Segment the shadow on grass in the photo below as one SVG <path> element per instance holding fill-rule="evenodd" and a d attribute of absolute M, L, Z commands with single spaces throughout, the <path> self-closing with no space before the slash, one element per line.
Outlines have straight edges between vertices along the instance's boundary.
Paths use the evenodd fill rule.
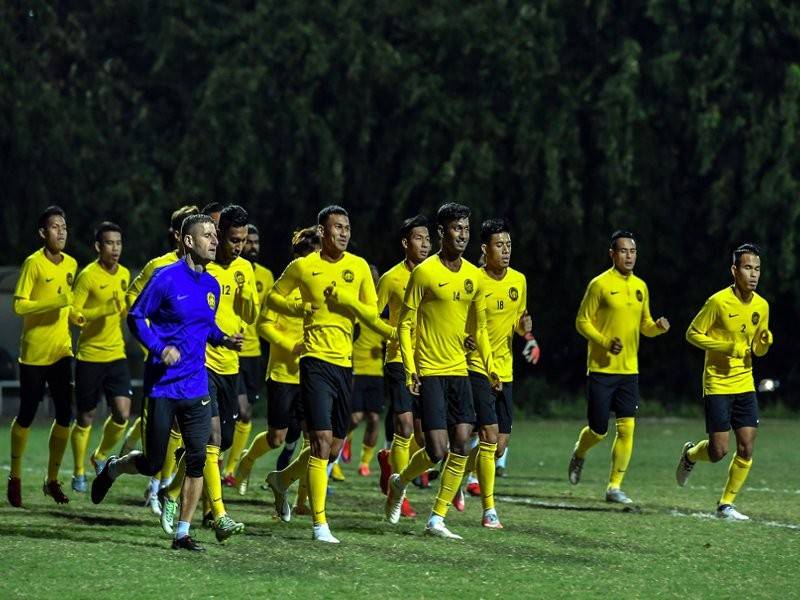
<path fill-rule="evenodd" d="M 44 528 L 4 523 L 0 525 L 0 537 L 13 536 L 35 539 L 66 541 L 99 544 L 115 544 L 129 548 L 133 546 L 140 547 L 146 547 L 164 549 L 163 541 L 158 542 L 157 540 L 147 541 L 135 539 L 109 536 L 107 529 L 96 529 L 96 535 L 89 534 L 86 529 L 61 527 L 57 528 Z"/>
<path fill-rule="evenodd" d="M 44 513 L 60 519 L 88 525 L 96 525 L 112 527 L 127 526 L 134 526 L 138 527 L 151 525 L 153 520 L 145 519 L 136 519 L 124 517 L 106 516 L 102 516 L 91 514 L 86 514 L 54 510 L 49 510 Z"/>

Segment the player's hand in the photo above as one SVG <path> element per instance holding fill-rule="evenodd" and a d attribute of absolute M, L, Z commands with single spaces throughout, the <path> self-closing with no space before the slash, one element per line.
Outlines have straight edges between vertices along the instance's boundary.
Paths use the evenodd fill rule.
<path fill-rule="evenodd" d="M 520 329 L 526 332 L 530 332 L 532 329 L 532 319 L 529 314 L 527 310 L 525 310 L 520 319 L 519 323 Z"/>
<path fill-rule="evenodd" d="M 467 350 L 472 351 L 476 349 L 477 347 L 476 339 L 471 335 L 469 335 L 465 338 L 464 342 L 464 346 Z"/>
<path fill-rule="evenodd" d="M 732 358 L 740 358 L 744 359 L 751 351 L 750 347 L 746 340 L 742 340 L 736 343 L 735 341 L 732 353 Z"/>
<path fill-rule="evenodd" d="M 307 317 L 311 317 L 319 310 L 320 306 L 316 304 L 309 302 L 303 303 L 303 311 L 301 316 Z"/>
<path fill-rule="evenodd" d="M 661 329 L 665 331 L 669 331 L 670 327 L 670 324 L 667 318 L 662 316 L 655 321 L 656 325 Z"/>
<path fill-rule="evenodd" d="M 292 350 L 292 355 L 296 356 L 300 356 L 303 352 L 305 348 L 304 341 L 303 342 L 302 340 L 297 342 L 294 346 Z"/>
<path fill-rule="evenodd" d="M 773 343 L 773 334 L 767 328 L 761 332 L 759 339 L 761 344 L 767 346 L 771 346 Z"/>
<path fill-rule="evenodd" d="M 231 336 L 224 336 L 222 345 L 226 348 L 238 351 L 242 350 L 244 339 L 244 335 L 241 333 L 237 333 Z"/>
<path fill-rule="evenodd" d="M 420 396 L 420 389 L 421 383 L 417 374 L 413 372 L 410 376 L 410 382 L 406 385 L 410 393 L 415 396 Z"/>
<path fill-rule="evenodd" d="M 173 346 L 166 346 L 161 354 L 161 360 L 168 366 L 172 366 L 179 362 L 181 357 L 179 350 Z"/>
<path fill-rule="evenodd" d="M 70 311 L 69 319 L 70 323 L 79 327 L 83 327 L 86 323 L 86 319 L 82 313 L 73 311 Z"/>
<path fill-rule="evenodd" d="M 489 377 L 491 384 L 492 390 L 496 392 L 501 392 L 503 388 L 503 384 L 500 380 L 499 376 L 495 372 L 491 372 Z"/>
<path fill-rule="evenodd" d="M 325 298 L 330 298 L 334 300 L 337 298 L 336 282 L 334 281 L 323 290 L 323 294 Z"/>
<path fill-rule="evenodd" d="M 611 341 L 609 348 L 610 353 L 614 355 L 619 355 L 623 348 L 623 345 L 621 341 L 618 337 L 614 337 Z"/>
<path fill-rule="evenodd" d="M 524 359 L 531 364 L 537 364 L 540 358 L 541 352 L 540 348 L 535 338 L 531 337 L 527 342 L 522 352 Z"/>

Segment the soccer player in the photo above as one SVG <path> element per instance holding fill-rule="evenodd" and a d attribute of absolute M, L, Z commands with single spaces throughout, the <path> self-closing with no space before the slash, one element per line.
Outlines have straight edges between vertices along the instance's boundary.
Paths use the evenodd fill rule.
<path fill-rule="evenodd" d="M 384 389 L 383 374 L 384 352 L 384 336 L 373 330 L 359 325 L 359 333 L 353 345 L 353 387 L 351 411 L 350 433 L 345 444 L 348 445 L 353 431 L 362 421 L 366 420 L 358 471 L 359 475 L 367 477 L 370 473 L 369 466 L 377 444 L 378 431 L 380 416 L 384 406 Z M 379 274 L 375 265 L 369 265 L 374 284 L 378 284 Z"/>
<path fill-rule="evenodd" d="M 481 277 L 480 284 L 486 302 L 486 319 L 494 366 L 503 385 L 500 391 L 492 391 L 483 362 L 476 351 L 467 354 L 469 376 L 477 420 L 479 443 L 470 451 L 467 467 L 468 473 L 476 469 L 483 508 L 483 527 L 502 529 L 494 504 L 495 460 L 505 452 L 512 429 L 513 407 L 512 391 L 513 373 L 512 339 L 514 333 L 524 337 L 527 343 L 523 353 L 527 361 L 534 363 L 539 359 L 539 347 L 531 331 L 532 323 L 526 309 L 527 297 L 527 283 L 524 275 L 510 267 L 511 247 L 510 227 L 506 219 L 490 219 L 483 222 L 481 228 L 481 249 L 485 264 L 480 270 Z M 474 329 L 475 325 L 468 322 L 468 330 Z"/>
<path fill-rule="evenodd" d="M 380 452 L 378 457 L 381 468 L 380 488 L 385 494 L 388 490 L 388 479 L 392 472 L 402 472 L 408 464 L 409 459 L 421 446 L 423 438 L 417 397 L 412 395 L 406 385 L 406 375 L 403 365 L 399 342 L 395 339 L 387 344 L 385 357 L 384 374 L 385 387 L 393 417 L 394 431 L 388 453 Z M 414 268 L 428 257 L 431 247 L 427 217 L 418 215 L 404 220 L 401 228 L 400 242 L 405 254 L 404 259 L 383 274 L 378 283 L 378 310 L 382 312 L 387 305 L 389 309 L 389 325 L 397 328 L 407 285 Z M 401 508 L 401 516 L 415 516 L 416 512 L 404 496 Z"/>
<path fill-rule="evenodd" d="M 56 415 L 50 432 L 48 468 L 42 491 L 60 504 L 69 503 L 58 479 L 58 472 L 68 439 L 71 418 L 70 395 L 71 366 L 73 353 L 69 327 L 70 308 L 72 301 L 72 288 L 77 269 L 77 261 L 63 252 L 68 237 L 65 212 L 59 206 L 50 206 L 39 216 L 37 233 L 44 243 L 43 247 L 27 257 L 23 263 L 14 293 L 14 312 L 23 318 L 22 332 L 20 342 L 20 401 L 18 413 L 11 426 L 11 466 L 7 489 L 7 499 L 14 508 L 22 505 L 21 483 L 22 461 L 31 426 L 47 384 L 54 403 Z"/>
<path fill-rule="evenodd" d="M 244 495 L 248 489 L 250 474 L 256 460 L 268 452 L 284 443 L 292 420 L 301 414 L 299 366 L 299 359 L 303 349 L 303 318 L 299 316 L 289 316 L 275 312 L 264 306 L 257 325 L 259 335 L 270 343 L 270 352 L 267 370 L 267 430 L 257 434 L 242 457 L 236 475 L 240 495 Z M 316 226 L 295 231 L 291 240 L 294 259 L 319 251 L 320 243 Z M 299 289 L 295 289 L 292 301 L 298 303 L 303 302 Z M 304 503 L 301 498 L 300 511 L 304 511 Z"/>
<path fill-rule="evenodd" d="M 236 422 L 233 439 L 223 475 L 223 485 L 236 486 L 235 471 L 248 440 L 252 427 L 252 407 L 259 402 L 263 372 L 261 364 L 261 344 L 255 322 L 245 327 L 245 339 L 242 351 L 239 356 L 239 387 L 238 392 L 239 416 Z M 260 303 L 258 313 L 265 305 L 266 297 L 275 280 L 271 271 L 258 263 L 260 244 L 259 232 L 255 225 L 249 223 L 245 242 L 241 256 L 252 264 L 254 273 L 256 289 Z"/>
<path fill-rule="evenodd" d="M 353 331 L 356 320 L 369 327 L 391 329 L 381 321 L 377 312 L 377 298 L 373 281 L 366 261 L 346 251 L 350 238 L 350 222 L 346 209 L 336 205 L 323 208 L 318 215 L 318 231 L 321 243 L 321 251 L 293 261 L 278 279 L 268 297 L 268 307 L 283 314 L 304 315 L 304 347 L 300 362 L 301 401 L 309 432 L 311 447 L 302 452 L 295 461 L 300 467 L 291 464 L 282 472 L 274 471 L 268 475 L 268 482 L 274 494 L 276 511 L 283 521 L 290 520 L 291 512 L 286 496 L 287 487 L 307 469 L 309 495 L 313 518 L 313 540 L 331 543 L 340 542 L 331 533 L 326 517 L 325 506 L 328 478 L 327 468 L 329 460 L 336 460 L 350 421 L 350 404 L 352 385 L 352 367 Z M 290 300 L 296 288 L 300 290 L 302 302 Z"/>
<path fill-rule="evenodd" d="M 649 338 L 668 332 L 670 322 L 663 316 L 654 321 L 650 313 L 648 288 L 644 281 L 633 274 L 637 256 L 637 245 L 632 233 L 623 229 L 612 233 L 609 252 L 613 266 L 590 281 L 578 311 L 576 325 L 578 332 L 588 340 L 587 364 L 588 425 L 581 430 L 568 466 L 569 483 L 578 484 L 587 452 L 607 435 L 610 411 L 614 411 L 616 418 L 616 436 L 612 449 L 612 464 L 605 498 L 608 502 L 628 504 L 633 502 L 620 488 L 632 454 L 634 429 L 639 399 L 638 372 L 638 352 L 640 332 Z"/>
<path fill-rule="evenodd" d="M 750 243 L 739 246 L 733 253 L 733 263 L 731 269 L 734 283 L 711 296 L 689 326 L 685 337 L 690 343 L 705 351 L 703 386 L 707 439 L 696 443 L 688 442 L 684 445 L 676 472 L 677 484 L 683 487 L 697 461 L 717 463 L 728 453 L 729 431 L 733 429 L 736 442 L 736 451 L 729 467 L 727 480 L 716 510 L 717 517 L 729 520 L 749 520 L 747 516 L 738 511 L 733 504 L 749 473 L 759 420 L 752 368 L 753 356 L 761 357 L 766 354 L 773 342 L 773 336 L 769 328 L 769 306 L 766 300 L 755 292 L 759 281 L 761 263 L 759 247 Z"/>
<path fill-rule="evenodd" d="M 86 492 L 87 486 L 84 465 L 93 420 L 101 391 L 104 395 L 112 412 L 106 419 L 100 444 L 92 453 L 90 460 L 96 472 L 101 471 L 106 458 L 125 432 L 131 404 L 131 379 L 125 351 L 122 323 L 127 312 L 124 299 L 130 280 L 130 271 L 119 263 L 123 245 L 121 228 L 112 222 L 103 222 L 96 228 L 94 245 L 99 257 L 79 273 L 75 283 L 72 309 L 82 326 L 78 339 L 75 372 L 75 390 L 77 414 L 71 433 L 71 440 L 74 462 L 72 489 L 77 492 Z"/>
<path fill-rule="evenodd" d="M 216 229 L 211 218 L 205 215 L 191 215 L 182 224 L 181 237 L 186 253 L 180 261 L 156 271 L 128 314 L 128 323 L 133 334 L 149 350 L 143 379 L 146 402 L 143 414 L 143 452 L 133 451 L 120 459 L 111 455 L 92 484 L 91 497 L 94 504 L 102 502 L 115 479 L 122 473 L 151 475 L 161 469 L 173 420 L 177 417 L 186 449 L 184 457 L 186 473 L 181 494 L 181 513 L 172 548 L 194 551 L 204 550 L 189 536 L 189 526 L 203 486 L 203 472 L 211 426 L 211 402 L 205 363 L 207 342 L 234 350 L 241 348 L 243 337 L 239 332 L 228 337 L 214 322 L 221 295 L 220 284 L 206 272 L 206 267 L 214 257 L 217 249 Z"/>
<path fill-rule="evenodd" d="M 442 538 L 462 539 L 446 527 L 444 519 L 464 474 L 475 415 L 465 352 L 466 334 L 474 335 L 485 373 L 489 373 L 493 389 L 498 392 L 503 388 L 493 364 L 486 326 L 485 298 L 479 269 L 462 257 L 470 238 L 469 207 L 449 202 L 438 209 L 436 220 L 441 247 L 437 254 L 426 259 L 411 272 L 399 321 L 398 332 L 407 385 L 412 394 L 420 396 L 420 408 L 425 441 L 424 447 L 415 453 L 404 470 L 390 477 L 386 506 L 386 516 L 390 523 L 398 523 L 407 484 L 430 467 L 444 459 L 437 497 L 425 529 L 426 533 Z M 475 330 L 467 330 L 468 315 L 474 311 Z M 412 342 L 412 331 L 416 331 L 416 343 Z"/>

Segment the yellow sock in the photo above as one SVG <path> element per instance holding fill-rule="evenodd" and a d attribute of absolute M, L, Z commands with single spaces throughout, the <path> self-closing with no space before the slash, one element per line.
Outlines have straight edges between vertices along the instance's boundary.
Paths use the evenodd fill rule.
<path fill-rule="evenodd" d="M 220 473 L 218 462 L 220 451 L 219 446 L 210 445 L 206 445 L 206 459 L 203 472 L 204 486 L 215 521 L 225 514 L 225 509 L 222 497 L 222 489 Z"/>
<path fill-rule="evenodd" d="M 729 466 L 729 473 L 725 488 L 719 502 L 720 505 L 729 504 L 733 504 L 737 494 L 743 485 L 747 477 L 752 464 L 752 459 L 745 459 L 735 454 Z"/>
<path fill-rule="evenodd" d="M 204 487 L 202 498 L 203 506 L 203 516 L 212 512 L 212 507 L 207 493 Z"/>
<path fill-rule="evenodd" d="M 482 505 L 484 511 L 494 508 L 495 504 L 494 499 L 495 475 L 495 456 L 497 449 L 497 443 L 480 442 L 477 448 L 479 448 L 477 463 L 477 475 L 481 490 Z"/>
<path fill-rule="evenodd" d="M 449 452 L 445 461 L 440 478 L 440 484 L 438 493 L 433 508 L 432 512 L 437 515 L 444 518 L 446 516 L 448 508 L 461 484 L 467 460 L 467 456 L 459 455 L 452 452 Z"/>
<path fill-rule="evenodd" d="M 465 473 L 468 474 L 475 472 L 478 459 L 478 454 L 480 450 L 480 445 L 477 445 L 471 449 L 467 459 L 467 462 L 465 468 Z"/>
<path fill-rule="evenodd" d="M 27 443 L 30 428 L 20 426 L 15 418 L 12 423 L 11 430 L 11 465 L 10 476 L 14 478 L 20 478 L 22 469 L 21 466 L 23 457 Z"/>
<path fill-rule="evenodd" d="M 606 434 L 596 434 L 590 427 L 585 426 L 580 433 L 578 441 L 575 448 L 575 454 L 578 459 L 583 459 L 588 451 L 591 448 L 605 438 Z"/>
<path fill-rule="evenodd" d="M 417 452 L 423 447 L 418 444 L 416 437 L 413 432 L 410 438 L 409 449 L 409 457 L 413 456 Z M 400 472 L 399 470 L 395 472 Z"/>
<path fill-rule="evenodd" d="M 132 447 L 134 447 L 139 441 L 141 437 L 141 417 L 137 417 L 131 425 L 128 430 L 126 443 Z"/>
<path fill-rule="evenodd" d="M 185 456 L 184 454 L 176 464 L 177 469 L 175 475 L 175 476 L 170 484 L 166 489 L 167 495 L 173 500 L 178 501 L 180 497 L 181 491 L 186 470 L 185 461 Z"/>
<path fill-rule="evenodd" d="M 635 420 L 632 416 L 616 419 L 616 435 L 612 449 L 612 461 L 608 489 L 616 488 L 620 488 L 631 458 L 633 447 L 633 441 L 635 425 Z"/>
<path fill-rule="evenodd" d="M 410 456 L 410 446 L 413 436 L 408 438 L 402 437 L 395 432 L 390 450 L 390 462 L 393 472 L 398 473 L 402 472 L 408 464 Z"/>
<path fill-rule="evenodd" d="M 406 485 L 415 478 L 423 473 L 434 465 L 424 448 L 420 448 L 417 452 L 412 455 L 407 466 L 405 468 L 400 474 L 401 484 Z"/>
<path fill-rule="evenodd" d="M 69 437 L 70 428 L 59 425 L 54 421 L 50 431 L 49 444 L 49 454 L 47 476 L 47 481 L 57 481 L 60 466 Z"/>
<path fill-rule="evenodd" d="M 327 470 L 328 461 L 326 459 L 310 456 L 308 460 L 308 490 L 314 525 L 324 524 L 327 522 L 325 512 L 325 502 L 326 498 L 328 481 Z"/>
<path fill-rule="evenodd" d="M 160 480 L 164 481 L 168 480 L 175 470 L 176 464 L 175 452 L 182 446 L 183 442 L 180 432 L 171 429 L 166 452 L 160 475 Z"/>
<path fill-rule="evenodd" d="M 296 459 L 289 464 L 284 470 L 279 473 L 279 480 L 286 489 L 295 481 L 301 478 L 308 469 L 309 460 L 311 453 L 310 446 L 305 446 L 298 455 Z M 327 478 L 327 469 L 326 476 Z"/>
<path fill-rule="evenodd" d="M 247 444 L 252 427 L 252 422 L 245 423 L 241 421 L 237 421 L 235 425 L 234 434 L 231 447 L 229 451 L 224 473 L 227 476 L 233 474 L 241 457 L 242 452 Z"/>
<path fill-rule="evenodd" d="M 710 462 L 710 459 L 708 449 L 709 444 L 708 440 L 702 440 L 687 451 L 686 455 L 689 460 L 693 462 Z"/>
<path fill-rule="evenodd" d="M 256 435 L 238 465 L 238 469 L 236 472 L 236 477 L 239 482 L 248 478 L 257 459 L 269 452 L 272 448 L 268 441 L 267 431 L 263 431 Z"/>
<path fill-rule="evenodd" d="M 304 506 L 308 499 L 308 477 L 306 472 L 306 475 L 300 477 L 298 486 L 298 490 L 297 495 L 295 501 L 295 506 Z"/>
<path fill-rule="evenodd" d="M 72 427 L 70 438 L 74 462 L 74 476 L 84 475 L 85 471 L 85 467 L 86 455 L 92 426 L 83 427 L 79 426 L 76 421 Z"/>
<path fill-rule="evenodd" d="M 119 424 L 115 422 L 110 415 L 104 425 L 102 438 L 99 446 L 95 449 L 93 454 L 96 460 L 106 460 L 109 454 L 118 443 L 126 431 L 126 423 Z"/>
<path fill-rule="evenodd" d="M 375 448 L 374 446 L 369 446 L 365 444 L 362 444 L 360 464 L 365 465 L 369 465 L 372 459 L 374 454 Z"/>

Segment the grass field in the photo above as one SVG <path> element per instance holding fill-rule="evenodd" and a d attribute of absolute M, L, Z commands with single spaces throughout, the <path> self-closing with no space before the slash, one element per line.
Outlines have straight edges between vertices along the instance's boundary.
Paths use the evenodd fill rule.
<path fill-rule="evenodd" d="M 61 507 L 42 495 L 39 483 L 46 463 L 47 427 L 37 427 L 29 442 L 23 481 L 24 509 L 0 507 L 0 553 L 2 564 L 0 598 L 227 598 L 259 595 L 266 598 L 400 597 L 410 598 L 713 597 L 787 598 L 800 596 L 797 579 L 800 568 L 800 485 L 796 447 L 798 421 L 763 420 L 749 481 L 739 496 L 738 507 L 753 519 L 745 523 L 722 522 L 711 516 L 726 476 L 727 464 L 698 465 L 684 490 L 674 484 L 674 469 L 682 442 L 702 436 L 702 421 L 643 421 L 638 425 L 634 454 L 624 488 L 637 504 L 629 511 L 603 502 L 612 435 L 588 456 L 581 485 L 572 487 L 566 480 L 567 463 L 579 422 L 525 421 L 515 425 L 507 478 L 497 479 L 498 510 L 506 529 L 499 532 L 481 528 L 479 499 L 468 499 L 466 513 L 449 512 L 448 525 L 466 539 L 458 543 L 423 537 L 424 517 L 391 526 L 381 522 L 383 498 L 377 489 L 377 474 L 365 479 L 355 474 L 355 463 L 345 466 L 347 481 L 335 484 L 327 505 L 332 530 L 343 542 L 333 547 L 311 543 L 309 517 L 296 517 L 288 525 L 272 519 L 268 495 L 255 483 L 244 499 L 231 490 L 225 500 L 231 514 L 248 525 L 245 534 L 220 546 L 198 523 L 193 533 L 209 550 L 201 556 L 171 550 L 155 518 L 140 505 L 145 478 L 130 476 L 118 480 L 104 504 L 96 508 L 87 497 L 72 493 L 70 505 Z M 410 488 L 410 499 L 422 516 L 429 510 L 435 491 Z M 255 465 L 254 481 L 273 467 L 277 452 Z M 7 473 L 8 434 L 0 435 L 0 454 Z M 72 458 L 69 447 L 61 476 L 68 483 Z"/>

